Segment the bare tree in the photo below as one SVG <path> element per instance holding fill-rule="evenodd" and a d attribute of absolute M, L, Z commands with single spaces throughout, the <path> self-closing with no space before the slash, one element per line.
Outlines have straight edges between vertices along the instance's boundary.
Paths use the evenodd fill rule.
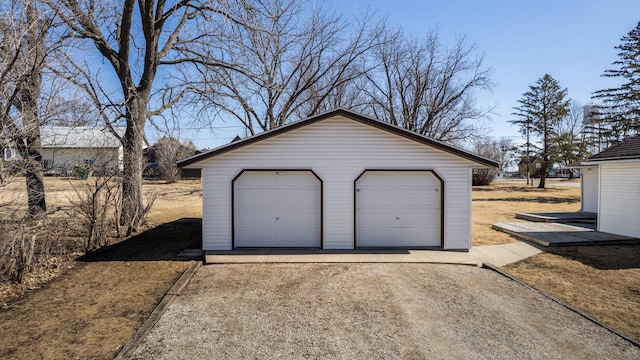
<path fill-rule="evenodd" d="M 39 3 L 35 0 L 17 0 L 0 6 L 0 133 L 16 148 L 22 158 L 28 195 L 28 215 L 32 218 L 46 215 L 46 206 L 41 153 L 39 99 L 41 95 L 42 81 L 48 53 L 56 44 L 48 43 L 48 35 L 52 19 L 39 8 Z"/>
<path fill-rule="evenodd" d="M 223 61 L 218 62 L 208 48 L 214 43 L 213 32 L 220 25 L 217 17 L 225 18 L 226 11 L 213 0 L 126 0 L 122 1 L 78 0 L 44 0 L 78 40 L 92 43 L 108 68 L 103 67 L 96 71 L 94 64 L 66 53 L 59 65 L 59 73 L 65 73 L 68 79 L 84 89 L 97 107 L 108 128 L 120 123 L 127 127 L 123 137 L 114 132 L 122 143 L 124 148 L 121 223 L 127 234 L 135 232 L 143 220 L 144 209 L 142 195 L 143 148 L 145 129 L 148 120 L 160 115 L 184 98 L 191 81 L 188 77 L 195 76 L 194 63 L 225 66 Z M 111 73 L 117 78 L 117 86 L 112 86 Z"/>
<path fill-rule="evenodd" d="M 377 118 L 436 139 L 448 141 L 458 141 L 467 139 L 471 136 L 480 136 L 483 125 L 481 120 L 485 118 L 491 109 L 483 110 L 475 104 L 475 92 L 479 90 L 490 90 L 493 86 L 490 76 L 490 70 L 485 68 L 483 56 L 476 54 L 477 50 L 474 45 L 467 45 L 463 36 L 450 48 L 443 46 L 436 32 L 431 32 L 424 38 L 408 38 L 400 31 L 385 30 L 377 46 L 372 53 L 372 61 L 378 64 L 377 69 L 366 74 L 367 80 L 360 89 L 365 95 L 368 103 L 363 109 Z"/>
<path fill-rule="evenodd" d="M 591 140 L 587 135 L 585 131 L 584 116 L 584 109 L 583 105 L 575 101 L 570 101 L 568 114 L 557 122 L 551 140 L 551 146 L 552 150 L 555 154 L 554 158 L 558 160 L 561 165 L 567 166 L 574 162 L 584 159 L 590 154 L 588 150 L 591 146 Z M 569 172 L 569 178 L 573 178 L 573 172 Z"/>
<path fill-rule="evenodd" d="M 493 180 L 499 172 L 504 170 L 508 165 L 511 155 L 515 150 L 513 142 L 510 138 L 501 138 L 497 140 L 488 138 L 475 139 L 472 144 L 472 151 L 484 157 L 498 161 L 500 165 L 498 169 L 493 168 L 483 169 L 474 169 L 472 183 L 473 186 L 486 185 L 490 185 Z"/>
<path fill-rule="evenodd" d="M 367 30 L 371 19 L 366 13 L 360 21 L 346 21 L 341 17 L 332 15 L 318 7 L 304 8 L 304 2 L 293 0 L 279 0 L 257 1 L 229 0 L 227 10 L 229 19 L 216 35 L 219 40 L 212 44 L 217 57 L 227 60 L 231 67 L 215 66 L 201 69 L 206 81 L 203 101 L 219 110 L 222 116 L 230 116 L 244 125 L 250 134 L 268 130 L 327 109 L 329 103 L 333 107 L 343 105 L 344 90 L 367 70 L 364 54 L 372 48 L 377 40 L 374 32 Z"/>
<path fill-rule="evenodd" d="M 502 137 L 497 140 L 497 149 L 498 155 L 497 160 L 499 164 L 499 171 L 505 171 L 509 167 L 515 162 L 517 156 L 518 148 L 515 144 L 513 139 L 509 137 Z"/>
<path fill-rule="evenodd" d="M 154 152 L 160 176 L 172 184 L 180 179 L 180 169 L 176 166 L 177 161 L 184 158 L 195 154 L 196 150 L 195 146 L 190 142 L 181 143 L 176 137 L 162 137 L 157 143 L 152 146 L 150 150 Z"/>

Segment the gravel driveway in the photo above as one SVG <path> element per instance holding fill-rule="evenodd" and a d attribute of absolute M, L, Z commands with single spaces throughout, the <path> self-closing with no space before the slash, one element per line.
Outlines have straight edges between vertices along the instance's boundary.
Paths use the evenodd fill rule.
<path fill-rule="evenodd" d="M 470 359 L 482 358 L 505 359 L 640 359 L 640 349 L 535 292 L 490 270 L 470 266 L 421 264 L 243 264 L 239 265 L 210 265 L 200 268 L 181 296 L 170 307 L 133 355 L 134 359 L 288 359 L 311 358 L 351 359 Z"/>

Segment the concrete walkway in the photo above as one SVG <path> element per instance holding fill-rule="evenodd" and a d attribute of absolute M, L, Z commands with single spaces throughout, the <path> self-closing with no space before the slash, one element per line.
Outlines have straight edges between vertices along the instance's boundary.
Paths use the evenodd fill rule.
<path fill-rule="evenodd" d="M 526 242 L 517 241 L 519 242 L 497 245 L 475 246 L 468 253 L 479 262 L 489 264 L 500 267 L 516 262 L 537 254 L 543 252 L 543 247 Z"/>
<path fill-rule="evenodd" d="M 479 266 L 486 263 L 496 266 L 503 266 L 515 262 L 542 252 L 542 247 L 525 242 L 517 242 L 499 245 L 475 246 L 468 252 L 433 250 L 363 250 L 349 251 L 293 250 L 243 250 L 212 252 L 208 252 L 205 257 L 207 264 L 273 263 L 423 263 L 446 264 L 457 264 Z"/>
<path fill-rule="evenodd" d="M 205 257 L 207 264 L 261 263 L 423 263 L 456 264 L 479 266 L 478 260 L 467 252 L 432 250 L 372 250 L 352 251 L 290 250 L 268 250 L 250 251 L 237 250 L 230 252 L 208 252 Z"/>

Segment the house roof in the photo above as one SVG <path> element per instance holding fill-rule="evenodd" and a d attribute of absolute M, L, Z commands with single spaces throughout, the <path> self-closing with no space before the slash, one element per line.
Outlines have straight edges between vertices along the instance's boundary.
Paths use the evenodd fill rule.
<path fill-rule="evenodd" d="M 372 118 L 365 116 L 343 108 L 339 108 L 334 110 L 313 116 L 267 131 L 233 142 L 185 159 L 178 161 L 177 165 L 180 167 L 186 167 L 193 164 L 260 141 L 309 125 L 337 116 L 342 116 L 350 119 L 406 138 L 438 149 L 461 157 L 477 163 L 483 166 L 494 167 L 499 167 L 497 162 L 480 156 L 467 151 L 424 136 L 397 126 Z"/>
<path fill-rule="evenodd" d="M 106 128 L 94 126 L 77 126 L 73 127 L 61 126 L 46 126 L 41 128 L 41 140 L 43 148 L 119 148 L 121 145 L 120 141 Z M 125 127 L 114 127 L 114 129 L 120 136 L 124 135 Z"/>
<path fill-rule="evenodd" d="M 634 159 L 640 159 L 640 135 L 628 139 L 617 145 L 607 149 L 597 154 L 596 154 L 585 160 L 586 163 L 590 162 L 603 161 L 610 161 Z"/>
<path fill-rule="evenodd" d="M 531 164 L 532 164 L 539 160 L 537 156 L 531 156 L 529 162 Z M 519 165 L 526 165 L 527 163 L 524 156 L 523 156 L 518 164 Z"/>

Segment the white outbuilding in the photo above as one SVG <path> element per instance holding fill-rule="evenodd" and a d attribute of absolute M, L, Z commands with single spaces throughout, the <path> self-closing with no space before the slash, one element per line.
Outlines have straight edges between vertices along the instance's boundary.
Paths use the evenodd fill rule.
<path fill-rule="evenodd" d="M 343 109 L 337 109 L 243 139 L 180 161 L 180 168 L 202 168 L 203 186 L 203 248 L 204 252 L 248 248 L 311 248 L 328 249 L 385 248 L 434 248 L 450 250 L 468 250 L 471 246 L 471 191 L 472 169 L 498 166 L 496 162 L 390 124 Z"/>
<path fill-rule="evenodd" d="M 583 199 L 596 199 L 597 203 L 598 222 L 597 231 L 636 238 L 640 238 L 640 136 L 627 139 L 618 145 L 603 151 L 585 160 L 581 163 L 593 172 L 592 179 L 583 178 L 582 186 Z M 594 206 L 583 204 L 583 208 L 588 205 L 590 209 Z"/>

